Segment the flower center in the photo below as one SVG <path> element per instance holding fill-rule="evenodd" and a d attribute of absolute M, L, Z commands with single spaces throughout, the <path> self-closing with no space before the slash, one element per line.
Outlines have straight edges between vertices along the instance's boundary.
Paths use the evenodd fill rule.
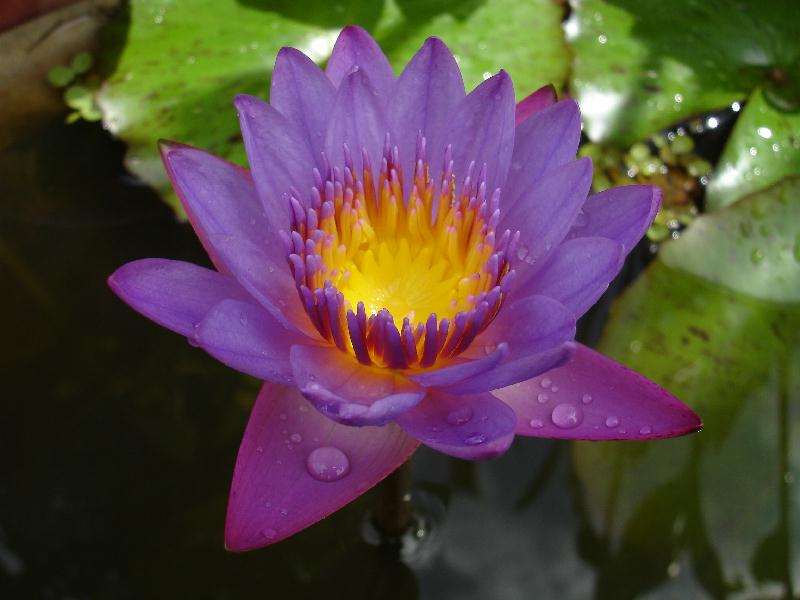
<path fill-rule="evenodd" d="M 365 150 L 362 154 L 364 167 L 360 178 L 356 173 L 348 147 L 344 147 L 345 167 L 328 168 L 324 178 L 315 168 L 310 207 L 305 209 L 297 197 L 291 197 L 291 234 L 289 242 L 289 261 L 305 311 L 321 335 L 362 362 L 395 369 L 429 368 L 440 358 L 461 354 L 498 313 L 510 278 L 509 259 L 517 239 L 507 230 L 497 237 L 500 189 L 487 195 L 484 170 L 477 174 L 472 163 L 458 186 L 448 146 L 441 175 L 435 183 L 425 158 L 425 139 L 420 135 L 410 188 L 406 193 L 397 147 L 392 148 L 387 135 L 380 169 L 375 177 Z"/>

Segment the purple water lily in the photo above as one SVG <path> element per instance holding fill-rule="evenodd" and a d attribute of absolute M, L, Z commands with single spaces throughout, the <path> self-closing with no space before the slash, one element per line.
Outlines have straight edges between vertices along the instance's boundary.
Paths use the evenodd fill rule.
<path fill-rule="evenodd" d="M 511 77 L 501 71 L 467 94 L 453 55 L 439 39 L 429 38 L 397 78 L 376 42 L 361 28 L 349 27 L 342 31 L 324 73 L 300 51 L 285 47 L 276 58 L 268 104 L 249 95 L 235 98 L 250 169 L 246 170 L 197 149 L 173 143 L 162 144 L 164 164 L 191 223 L 216 269 L 163 259 L 145 259 L 122 266 L 108 281 L 115 292 L 138 312 L 183 335 L 223 363 L 265 381 L 252 412 L 236 462 L 226 529 L 226 546 L 243 551 L 281 540 L 345 505 L 400 466 L 420 444 L 464 459 L 489 459 L 504 453 L 516 435 L 592 440 L 664 438 L 698 430 L 702 423 L 689 408 L 647 379 L 573 341 L 576 320 L 598 299 L 653 219 L 660 203 L 660 190 L 645 185 L 616 188 L 588 197 L 592 175 L 591 160 L 575 158 L 580 136 L 579 109 L 573 100 L 556 102 L 552 88 L 542 88 L 515 106 Z"/>

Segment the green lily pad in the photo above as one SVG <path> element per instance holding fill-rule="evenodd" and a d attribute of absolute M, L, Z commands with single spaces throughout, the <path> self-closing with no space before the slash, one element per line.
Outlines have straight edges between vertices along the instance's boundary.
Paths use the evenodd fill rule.
<path fill-rule="evenodd" d="M 800 382 L 794 368 L 800 355 L 800 304 L 774 304 L 732 292 L 664 264 L 659 258 L 616 304 L 599 350 L 657 381 L 693 407 L 704 419 L 704 430 L 695 436 L 649 443 L 577 444 L 573 450 L 574 465 L 583 495 L 586 533 L 606 544 L 611 555 L 598 564 L 598 598 L 637 598 L 646 590 L 666 588 L 681 569 L 689 568 L 693 589 L 705 588 L 708 597 L 727 597 L 732 588 L 755 593 L 774 583 L 774 573 L 793 572 L 796 579 L 800 567 L 782 544 L 770 543 L 776 536 L 800 543 L 800 530 L 785 518 L 785 506 L 797 506 L 800 494 L 783 476 L 800 467 L 800 446 L 796 438 L 800 425 Z M 759 566 L 766 562 L 774 567 L 768 571 Z"/>
<path fill-rule="evenodd" d="M 660 256 L 665 264 L 688 272 L 742 293 L 759 298 L 780 302 L 800 302 L 800 176 L 791 176 L 766 189 L 751 195 L 722 210 L 698 217 L 678 240 L 664 245 Z"/>
<path fill-rule="evenodd" d="M 768 103 L 762 90 L 756 90 L 751 96 L 736 124 L 722 154 L 716 171 L 708 185 L 706 199 L 708 208 L 713 210 L 731 203 L 750 192 L 760 189 L 780 180 L 784 175 L 800 173 L 800 112 L 785 114 Z"/>
<path fill-rule="evenodd" d="M 724 0 L 674 0 L 669 2 L 632 0 L 573 0 L 573 14 L 564 27 L 575 54 L 571 86 L 582 108 L 587 133 L 592 141 L 609 141 L 626 146 L 691 115 L 723 107 L 746 96 L 759 84 L 769 87 L 771 98 L 783 108 L 797 104 L 800 51 L 797 41 L 800 31 L 796 2 L 792 0 L 770 0 L 762 2 L 732 2 Z"/>
<path fill-rule="evenodd" d="M 154 187 L 180 212 L 158 156 L 156 140 L 164 137 L 201 147 L 242 165 L 245 161 L 236 115 L 230 103 L 236 94 L 247 93 L 265 97 L 275 56 L 281 46 L 296 46 L 321 64 L 327 59 L 340 28 L 351 22 L 372 29 L 398 71 L 428 34 L 436 34 L 453 46 L 469 86 L 481 81 L 485 73 L 504 67 L 516 78 L 519 97 L 550 80 L 559 85 L 565 81 L 569 58 L 561 35 L 559 10 L 548 0 L 520 3 L 513 0 L 458 1 L 446 0 L 420 4 L 419 0 L 333 3 L 321 0 L 300 3 L 280 0 L 198 0 L 192 3 L 160 0 L 137 0 L 110 28 L 105 52 L 100 58 L 105 71 L 111 74 L 97 96 L 106 128 L 128 143 L 127 167 Z"/>

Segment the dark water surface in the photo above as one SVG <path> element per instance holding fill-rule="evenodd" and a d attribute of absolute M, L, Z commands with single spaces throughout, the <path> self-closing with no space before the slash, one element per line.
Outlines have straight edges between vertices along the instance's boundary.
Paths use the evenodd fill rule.
<path fill-rule="evenodd" d="M 413 459 L 416 494 L 442 513 L 418 551 L 403 563 L 392 551 L 368 544 L 361 532 L 374 495 L 369 494 L 319 524 L 273 547 L 237 556 L 224 551 L 222 541 L 227 494 L 238 444 L 259 384 L 226 368 L 177 336 L 135 314 L 112 295 L 104 279 L 123 262 L 154 255 L 208 264 L 188 225 L 178 223 L 152 191 L 125 175 L 121 167 L 122 148 L 94 124 L 54 125 L 0 154 L 0 303 L 3 320 L 0 401 L 0 599 L 255 598 L 596 599 L 786 599 L 800 574 L 798 500 L 792 473 L 798 459 L 798 369 L 771 371 L 764 376 L 775 383 L 743 398 L 731 391 L 731 406 L 705 416 L 707 432 L 685 439 L 634 444 L 579 444 L 518 438 L 510 452 L 496 462 L 466 463 L 421 449 Z"/>

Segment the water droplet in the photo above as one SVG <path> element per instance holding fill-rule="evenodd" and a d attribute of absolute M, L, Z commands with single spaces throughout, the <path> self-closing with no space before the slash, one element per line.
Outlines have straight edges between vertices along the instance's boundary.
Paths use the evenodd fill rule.
<path fill-rule="evenodd" d="M 302 442 L 302 436 L 298 433 L 293 433 L 290 437 L 291 442 L 296 444 Z"/>
<path fill-rule="evenodd" d="M 474 413 L 472 408 L 469 406 L 462 406 L 455 409 L 447 415 L 446 420 L 450 425 L 462 425 L 469 422 L 473 417 Z"/>
<path fill-rule="evenodd" d="M 529 425 L 531 428 L 538 429 L 543 427 L 544 425 L 543 421 L 539 419 L 534 419 L 530 420 Z"/>
<path fill-rule="evenodd" d="M 277 538 L 277 532 L 275 529 L 269 528 L 265 528 L 267 529 L 262 530 L 262 534 L 265 538 L 270 540 L 275 538 L 276 536 Z"/>
<path fill-rule="evenodd" d="M 246 315 L 243 314 L 239 316 L 239 321 L 242 326 L 246 326 L 248 323 L 248 319 Z"/>
<path fill-rule="evenodd" d="M 487 436 L 484 434 L 474 434 L 464 439 L 464 443 L 468 445 L 479 445 L 485 443 Z"/>
<path fill-rule="evenodd" d="M 580 408 L 568 403 L 561 403 L 556 406 L 552 412 L 551 418 L 554 424 L 559 427 L 565 429 L 573 428 L 579 425 L 583 419 L 583 413 Z"/>
<path fill-rule="evenodd" d="M 279 416 L 279 419 L 283 421 L 287 420 L 287 415 L 285 413 L 281 413 Z"/>
<path fill-rule="evenodd" d="M 257 445 L 256 451 L 259 453 L 263 453 L 264 451 L 264 447 L 260 445 L 258 447 Z"/>
<path fill-rule="evenodd" d="M 754 264 L 759 264 L 764 258 L 764 254 L 762 250 L 758 248 L 754 248 L 751 253 L 751 259 Z"/>
<path fill-rule="evenodd" d="M 540 385 L 541 387 L 546 389 L 550 387 L 552 383 L 552 381 L 547 377 L 546 377 L 541 380 Z"/>
<path fill-rule="evenodd" d="M 279 512 L 281 516 L 287 516 L 289 511 L 285 508 L 281 508 Z"/>
<path fill-rule="evenodd" d="M 551 390 L 551 392 L 556 393 L 559 391 L 559 387 L 556 385 L 552 385 Z"/>
<path fill-rule="evenodd" d="M 537 398 L 538 402 L 543 404 L 549 401 L 549 395 L 546 393 L 538 393 Z"/>
<path fill-rule="evenodd" d="M 320 481 L 327 482 L 331 482 L 339 480 L 348 474 L 350 467 L 349 460 L 344 452 L 337 448 L 330 446 L 317 448 L 308 454 L 306 465 L 308 471 L 311 476 Z"/>
<path fill-rule="evenodd" d="M 591 403 L 593 399 L 591 395 L 587 393 L 582 395 L 582 402 L 583 404 L 587 404 Z"/>
<path fill-rule="evenodd" d="M 606 419 L 605 423 L 606 427 L 610 428 L 614 428 L 618 426 L 619 424 L 619 420 L 616 416 L 611 416 Z"/>
<path fill-rule="evenodd" d="M 644 426 L 640 428 L 639 433 L 642 435 L 648 435 L 652 433 L 652 428 L 648 426 Z"/>

